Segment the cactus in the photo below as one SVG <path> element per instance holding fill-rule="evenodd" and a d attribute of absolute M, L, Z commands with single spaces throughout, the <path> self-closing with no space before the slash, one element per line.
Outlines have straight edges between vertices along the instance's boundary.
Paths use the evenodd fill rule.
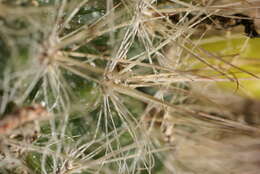
<path fill-rule="evenodd" d="M 259 127 L 258 96 L 257 87 L 259 79 L 257 64 L 259 54 L 256 48 L 259 41 L 256 22 L 252 13 L 248 9 L 252 8 L 256 2 L 250 0 L 247 4 L 241 0 L 228 1 L 186 0 L 95 0 L 1 0 L 0 5 L 0 159 L 0 173 L 50 174 L 129 173 L 170 173 L 191 174 L 200 173 L 219 174 L 223 173 L 256 174 L 259 170 Z"/>

